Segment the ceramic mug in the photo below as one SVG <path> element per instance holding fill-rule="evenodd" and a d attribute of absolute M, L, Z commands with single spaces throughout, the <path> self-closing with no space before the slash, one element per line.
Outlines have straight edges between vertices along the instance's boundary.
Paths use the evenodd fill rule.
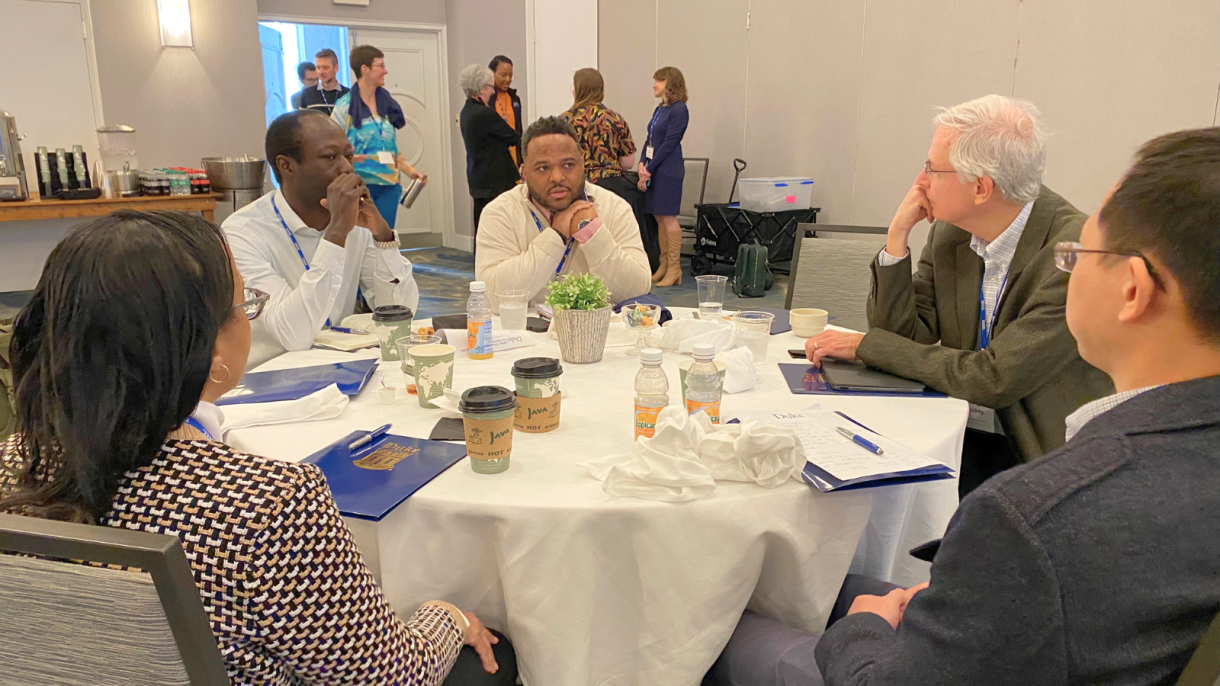
<path fill-rule="evenodd" d="M 824 332 L 828 322 L 828 312 L 822 309 L 810 308 L 797 308 L 790 311 L 789 319 L 793 334 L 802 338 L 809 338 Z"/>

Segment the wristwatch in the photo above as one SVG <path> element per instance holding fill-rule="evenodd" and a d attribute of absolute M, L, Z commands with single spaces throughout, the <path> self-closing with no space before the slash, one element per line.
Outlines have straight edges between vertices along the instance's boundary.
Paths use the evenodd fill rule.
<path fill-rule="evenodd" d="M 592 223 L 593 219 L 588 219 L 581 221 L 578 225 L 577 231 L 583 230 L 587 226 Z"/>

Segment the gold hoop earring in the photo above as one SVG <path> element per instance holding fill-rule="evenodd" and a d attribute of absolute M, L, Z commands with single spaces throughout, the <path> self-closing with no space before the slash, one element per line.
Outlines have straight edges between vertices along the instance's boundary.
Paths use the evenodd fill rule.
<path fill-rule="evenodd" d="M 209 378 L 212 382 L 217 383 L 223 383 L 229 379 L 230 375 L 230 371 L 226 365 L 223 364 L 219 366 L 225 371 L 225 377 L 222 379 L 215 379 L 211 372 L 209 374 Z"/>

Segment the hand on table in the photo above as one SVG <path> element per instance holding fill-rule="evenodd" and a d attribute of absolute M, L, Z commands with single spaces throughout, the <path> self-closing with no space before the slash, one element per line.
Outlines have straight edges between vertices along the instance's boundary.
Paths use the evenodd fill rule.
<path fill-rule="evenodd" d="M 464 635 L 464 644 L 473 647 L 480 658 L 484 670 L 488 673 L 493 674 L 499 671 L 491 645 L 499 643 L 499 639 L 487 629 L 475 615 L 467 612 L 462 613 L 470 623 Z"/>
<path fill-rule="evenodd" d="M 864 612 L 876 614 L 882 617 L 896 630 L 903 617 L 907 606 L 914 595 L 928 587 L 929 583 L 925 582 L 909 589 L 895 589 L 885 596 L 863 595 L 856 597 L 847 614 L 851 615 Z"/>
<path fill-rule="evenodd" d="M 372 206 L 371 196 L 362 179 L 354 173 L 343 173 L 333 180 L 327 188 L 327 197 L 321 200 L 321 205 L 330 211 L 330 220 L 324 232 L 323 238 L 341 247 L 345 246 L 346 238 L 359 221 L 364 206 Z"/>
<path fill-rule="evenodd" d="M 566 209 L 554 214 L 551 223 L 552 228 L 556 230 L 565 240 L 570 238 L 578 223 L 573 220 L 577 214 L 587 210 L 592 213 L 593 207 L 592 203 L 582 200 L 576 200 Z"/>
<path fill-rule="evenodd" d="M 805 346 L 807 358 L 816 366 L 820 368 L 822 358 L 828 357 L 848 361 L 856 361 L 856 350 L 864 335 L 859 333 L 834 331 L 828 330 L 807 340 Z"/>

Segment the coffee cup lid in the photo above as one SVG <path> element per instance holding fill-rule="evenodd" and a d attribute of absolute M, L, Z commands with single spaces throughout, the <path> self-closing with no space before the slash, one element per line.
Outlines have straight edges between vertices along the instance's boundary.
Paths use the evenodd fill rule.
<path fill-rule="evenodd" d="M 373 321 L 396 321 L 412 319 L 414 314 L 410 308 L 402 305 L 388 305 L 376 307 L 372 315 Z"/>
<path fill-rule="evenodd" d="M 497 386 L 479 386 L 463 391 L 459 405 L 459 410 L 464 413 L 491 413 L 513 408 L 517 405 L 515 393 L 505 388 Z"/>
<path fill-rule="evenodd" d="M 515 362 L 510 374 L 515 377 L 527 379 L 550 378 L 563 374 L 559 359 L 542 357 L 522 358 Z"/>

